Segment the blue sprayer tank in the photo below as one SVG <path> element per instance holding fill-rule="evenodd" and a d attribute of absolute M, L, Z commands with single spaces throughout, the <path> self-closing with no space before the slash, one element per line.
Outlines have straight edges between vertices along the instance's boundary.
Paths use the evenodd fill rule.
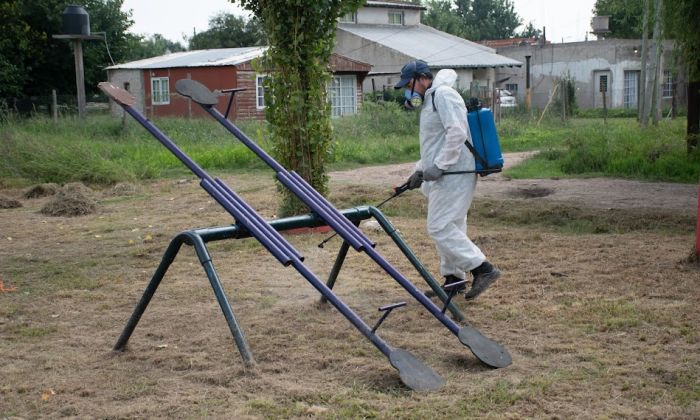
<path fill-rule="evenodd" d="M 475 156 L 476 166 L 476 172 L 483 176 L 489 173 L 500 172 L 504 163 L 494 119 L 492 111 L 487 108 L 481 108 L 467 112 L 467 118 L 474 148 L 476 152 L 481 158 Z"/>

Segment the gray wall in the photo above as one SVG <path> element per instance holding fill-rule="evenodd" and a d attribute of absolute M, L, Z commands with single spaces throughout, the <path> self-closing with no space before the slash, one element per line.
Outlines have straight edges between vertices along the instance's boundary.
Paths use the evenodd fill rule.
<path fill-rule="evenodd" d="M 143 76 L 143 70 L 121 69 L 115 70 L 108 70 L 108 80 L 117 87 L 124 88 L 124 83 L 129 83 L 129 92 L 135 97 L 135 105 L 134 107 L 142 113 L 144 112 L 144 96 L 145 94 Z M 124 112 L 121 107 L 112 101 L 110 101 L 110 111 L 113 116 L 121 116 Z"/>
<path fill-rule="evenodd" d="M 372 69 L 363 82 L 363 91 L 367 93 L 372 92 L 373 88 L 377 91 L 381 91 L 385 88 L 392 89 L 394 84 L 399 80 L 400 71 L 404 64 L 416 58 L 401 53 L 397 51 L 353 34 L 339 28 L 336 32 L 336 40 L 333 52 L 372 65 Z M 480 86 L 494 86 L 495 74 L 493 69 L 455 69 L 458 75 L 457 88 L 468 89 L 473 80 L 478 80 Z"/>
<path fill-rule="evenodd" d="M 607 40 L 545 45 L 506 47 L 497 49 L 497 53 L 526 63 L 525 56 L 530 55 L 532 100 L 533 107 L 544 108 L 558 79 L 568 73 L 575 79 L 577 105 L 581 108 L 601 107 L 602 103 L 600 94 L 594 80 L 597 73 L 606 71 L 609 75 L 609 91 L 606 97 L 606 105 L 612 108 L 620 108 L 624 106 L 624 83 L 625 71 L 640 70 L 641 66 L 640 52 L 641 40 L 627 40 L 611 39 Z M 509 79 L 498 83 L 495 87 L 504 87 L 508 83 L 518 83 L 518 102 L 523 104 L 526 87 L 525 75 L 526 65 L 519 68 L 502 68 L 497 70 L 496 80 Z M 662 69 L 673 69 L 672 42 L 665 41 L 662 62 Z M 677 99 L 680 103 L 684 102 L 683 86 L 678 87 Z M 670 105 L 670 99 L 664 99 L 664 105 Z"/>

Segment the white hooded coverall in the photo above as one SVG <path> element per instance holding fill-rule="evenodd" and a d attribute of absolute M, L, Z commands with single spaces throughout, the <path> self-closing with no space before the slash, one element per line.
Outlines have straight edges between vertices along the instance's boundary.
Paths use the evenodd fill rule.
<path fill-rule="evenodd" d="M 472 201 L 477 181 L 476 173 L 444 175 L 435 181 L 427 181 L 422 184 L 422 191 L 428 201 L 427 228 L 428 233 L 435 242 L 440 261 L 440 272 L 442 276 L 452 275 L 464 279 L 465 273 L 481 265 L 486 259 L 483 253 L 467 236 L 467 213 Z M 458 75 L 451 69 L 443 69 L 438 72 L 430 88 L 426 91 L 420 117 L 420 160 L 416 165 L 416 170 L 422 170 L 434 164 L 443 171 L 473 171 L 475 167 L 475 158 L 465 145 L 465 140 L 472 142 L 467 120 L 467 111 L 463 99 L 453 87 Z M 435 102 L 435 111 L 433 105 L 433 97 Z"/>

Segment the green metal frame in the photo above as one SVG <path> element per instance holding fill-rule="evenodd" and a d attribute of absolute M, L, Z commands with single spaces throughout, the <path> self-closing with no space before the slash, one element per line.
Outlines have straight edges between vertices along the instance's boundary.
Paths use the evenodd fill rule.
<path fill-rule="evenodd" d="M 239 239 L 251 237 L 245 226 L 235 225 L 197 229 L 182 232 L 175 236 L 164 253 L 161 261 L 114 347 L 115 352 L 124 350 L 132 334 L 170 266 L 174 261 L 183 244 L 193 246 L 209 280 L 241 356 L 246 365 L 255 364 L 247 342 L 224 291 L 205 243 L 229 239 Z M 364 219 L 375 218 L 381 226 L 417 270 L 426 282 L 459 321 L 463 321 L 465 316 L 451 303 L 447 294 L 422 264 L 381 211 L 374 207 L 363 206 L 342 210 L 341 214 L 357 225 Z M 325 225 L 324 221 L 313 213 L 270 221 L 270 225 L 277 231 L 282 231 L 299 228 L 316 227 Z M 343 241 L 327 281 L 327 286 L 332 289 L 337 279 L 349 249 L 348 243 Z M 324 297 L 321 301 L 326 302 Z"/>

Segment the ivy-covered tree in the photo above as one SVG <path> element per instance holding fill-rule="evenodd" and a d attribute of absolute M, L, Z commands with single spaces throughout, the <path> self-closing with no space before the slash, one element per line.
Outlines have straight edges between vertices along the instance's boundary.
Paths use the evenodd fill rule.
<path fill-rule="evenodd" d="M 197 33 L 189 39 L 189 50 L 220 48 L 230 48 L 256 46 L 265 45 L 265 39 L 264 33 L 257 19 L 255 18 L 249 20 L 244 17 L 242 17 L 227 13 L 220 13 L 210 19 L 208 29 L 203 32 Z"/>
<path fill-rule="evenodd" d="M 246 0 L 230 0 L 241 5 L 258 19 L 266 34 L 269 47 L 260 65 L 271 75 L 267 78 L 266 117 L 270 125 L 275 157 L 286 167 L 297 172 L 322 194 L 326 194 L 328 190 L 325 163 L 329 155 L 332 138 L 330 107 L 327 97 L 327 85 L 331 77 L 328 67 L 334 43 L 337 21 L 340 16 L 357 10 L 364 0 L 320 0 L 316 1 Z M 285 190 L 280 212 L 283 216 L 308 211 L 305 206 Z"/>

